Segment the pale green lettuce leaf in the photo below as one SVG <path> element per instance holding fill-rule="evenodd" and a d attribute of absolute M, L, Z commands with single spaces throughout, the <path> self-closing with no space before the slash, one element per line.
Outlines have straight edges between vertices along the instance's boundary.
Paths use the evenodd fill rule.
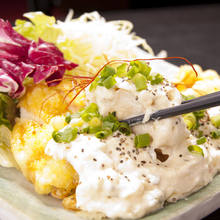
<path fill-rule="evenodd" d="M 56 22 L 55 18 L 52 16 L 48 16 L 41 12 L 30 12 L 23 15 L 31 21 L 22 20 L 18 19 L 15 23 L 14 30 L 21 34 L 25 37 L 31 40 L 37 41 L 40 38 L 48 42 L 54 43 L 56 44 L 57 39 L 59 35 L 62 35 L 62 31 L 58 28 L 54 26 Z"/>

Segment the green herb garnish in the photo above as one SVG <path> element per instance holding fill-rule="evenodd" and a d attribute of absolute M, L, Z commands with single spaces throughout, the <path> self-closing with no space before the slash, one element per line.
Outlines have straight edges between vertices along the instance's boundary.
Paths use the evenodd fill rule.
<path fill-rule="evenodd" d="M 137 148 L 141 148 L 148 147 L 150 144 L 152 140 L 152 136 L 151 138 L 150 134 L 146 133 L 144 134 L 136 135 L 135 138 L 135 147 Z"/>
<path fill-rule="evenodd" d="M 52 138 L 53 138 L 55 142 L 60 143 L 69 143 L 74 140 L 77 136 L 78 129 L 77 128 L 67 127 L 63 130 L 59 131 L 54 131 L 52 134 Z"/>
<path fill-rule="evenodd" d="M 91 103 L 90 105 L 80 112 L 80 116 L 85 122 L 89 122 L 93 117 L 99 117 L 100 113 L 99 115 L 98 107 L 95 103 Z"/>
<path fill-rule="evenodd" d="M 119 131 L 127 136 L 131 134 L 131 129 L 127 123 L 123 122 L 122 121 L 119 125 L 118 131 L 119 129 Z"/>
<path fill-rule="evenodd" d="M 139 91 L 147 89 L 147 80 L 145 76 L 139 73 L 137 73 L 132 79 L 132 80 L 136 87 L 136 90 Z"/>
<path fill-rule="evenodd" d="M 99 84 L 99 86 L 103 86 L 107 88 L 108 89 L 112 88 L 116 83 L 115 76 L 116 73 L 115 68 L 112 67 L 108 65 L 106 65 L 102 70 L 100 73 L 100 74 L 93 82 L 90 87 L 90 91 L 91 91 L 97 87 Z"/>
<path fill-rule="evenodd" d="M 216 115 L 216 116 L 211 117 L 211 122 L 216 128 L 220 127 L 220 115 Z"/>
<path fill-rule="evenodd" d="M 197 145 L 190 145 L 189 147 L 188 145 L 188 150 L 192 153 L 202 155 L 204 158 L 204 153 L 202 148 Z"/>
<path fill-rule="evenodd" d="M 127 72 L 128 64 L 126 63 L 124 63 L 120 65 L 117 67 L 116 75 L 119 77 L 126 77 L 127 76 Z"/>
<path fill-rule="evenodd" d="M 197 138 L 197 144 L 199 145 L 204 144 L 207 140 L 205 136 L 203 136 L 204 137 L 200 137 L 198 140 Z"/>
<path fill-rule="evenodd" d="M 197 126 L 197 121 L 196 116 L 192 113 L 187 113 L 189 114 L 184 114 L 183 117 L 183 119 L 188 129 L 191 130 L 195 129 Z"/>
<path fill-rule="evenodd" d="M 158 73 L 155 75 L 150 76 L 150 79 L 151 85 L 157 85 L 163 82 L 164 79 L 162 75 Z"/>
<path fill-rule="evenodd" d="M 112 134 L 111 130 L 104 130 L 97 132 L 95 135 L 96 137 L 100 139 L 104 139 L 108 137 L 108 136 Z"/>
<path fill-rule="evenodd" d="M 220 130 L 215 130 L 217 131 L 212 131 L 210 134 L 211 138 L 215 139 L 219 139 L 220 137 Z"/>
<path fill-rule="evenodd" d="M 65 121 L 68 125 L 69 124 L 72 118 L 71 114 L 68 112 L 67 114 L 66 112 Z"/>

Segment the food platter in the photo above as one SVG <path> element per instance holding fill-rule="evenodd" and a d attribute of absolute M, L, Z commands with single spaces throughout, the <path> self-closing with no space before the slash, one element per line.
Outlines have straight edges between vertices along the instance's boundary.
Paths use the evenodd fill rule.
<path fill-rule="evenodd" d="M 83 216 L 64 209 L 63 208 L 60 201 L 49 196 L 41 195 L 37 195 L 32 184 L 28 182 L 20 172 L 13 168 L 6 168 L 0 167 L 0 201 L 1 205 L 0 210 L 0 219 L 17 220 L 35 220 L 33 219 L 42 220 L 74 220 L 83 219 L 84 215 Z M 175 203 L 166 205 L 166 207 L 141 219 L 149 220 L 180 220 L 184 219 L 193 220 L 202 218 L 219 208 L 220 200 L 220 175 L 217 175 L 212 182 L 205 187 L 185 199 L 178 201 Z M 163 61 L 152 62 L 152 67 L 155 71 L 159 71 L 165 68 L 169 74 L 168 77 L 174 75 L 177 69 L 176 65 Z M 143 50 L 139 49 L 137 50 L 138 56 L 150 57 Z"/>
<path fill-rule="evenodd" d="M 82 219 L 82 217 L 77 215 L 70 211 L 64 210 L 58 200 L 48 196 L 37 195 L 34 191 L 32 184 L 28 182 L 18 171 L 13 168 L 4 168 L 0 167 L 0 200 L 1 204 L 0 211 L 0 219 L 17 220 L 36 220 L 34 219 L 43 220 L 71 220 L 69 219 L 75 220 Z M 201 219 L 217 209 L 220 203 L 220 175 L 217 175 L 209 185 L 185 199 L 181 200 L 176 203 L 168 205 L 163 209 L 146 217 L 141 218 L 148 220 L 161 220 L 159 219 L 168 220 L 179 220 L 186 219 L 190 220 Z"/>
<path fill-rule="evenodd" d="M 4 168 L 0 167 L 0 200 L 1 204 L 0 213 L 0 219 L 61 219 L 85 219 L 99 219 L 99 215 L 88 213 L 66 211 L 61 205 L 61 201 L 58 200 L 49 196 L 37 195 L 32 184 L 27 181 L 21 174 L 20 172 L 13 168 Z M 196 191 L 209 182 L 211 182 L 210 184 L 192 195 L 172 204 L 166 204 L 164 208 L 141 219 L 186 219 L 199 219 L 207 215 L 216 209 L 217 209 L 220 201 L 220 177 L 217 175 L 211 183 L 212 176 L 210 178 L 203 173 L 205 172 L 200 172 L 200 176 L 206 181 L 197 184 L 195 188 L 190 189 L 191 181 L 197 181 L 197 174 L 198 170 L 195 167 L 194 172 L 190 172 L 193 168 L 186 170 L 184 177 L 186 182 L 190 182 L 188 186 L 184 184 L 183 178 L 179 178 L 179 182 L 178 182 L 185 194 L 178 198 L 182 198 Z M 173 78 L 179 69 L 177 66 L 164 61 L 155 61 L 155 59 L 163 59 L 167 56 L 162 53 L 155 58 L 153 63 L 152 61 L 151 67 L 154 72 L 162 72 L 165 79 Z M 135 54 L 137 59 L 143 59 L 152 58 L 152 56 L 137 48 Z M 115 215 L 126 219 L 129 213 L 125 207 L 127 205 L 122 205 L 120 209 L 118 209 L 120 215 Z M 141 194 L 138 194 L 137 201 L 139 201 L 141 207 L 144 205 L 148 204 L 141 199 Z M 165 189 L 169 188 L 169 177 L 165 173 Z M 107 211 L 111 210 L 105 202 L 101 203 L 99 211 L 105 206 Z M 179 190 L 175 186 L 173 189 L 174 200 L 168 198 L 168 201 L 176 201 L 175 192 Z M 200 151 L 200 158 L 195 159 L 195 161 L 198 159 L 203 162 L 202 155 L 204 158 L 203 150 L 199 147 Z M 50 194 L 50 191 L 38 191 L 42 194 Z M 59 168 L 52 172 L 52 177 L 56 171 L 58 171 L 63 174 Z M 131 209 L 135 211 L 135 203 L 132 203 Z M 211 172 L 206 165 L 205 169 L 208 174 Z M 46 153 L 50 156 L 50 148 L 47 148 Z M 180 149 L 180 145 L 176 142 L 174 146 Z M 173 171 L 174 177 L 178 176 L 177 171 Z M 47 173 L 43 180 L 48 180 L 48 173 Z M 60 60 L 67 65 L 71 65 L 62 59 Z M 162 200 L 158 199 L 158 209 Z M 153 201 L 152 197 L 148 197 L 149 202 Z M 94 195 L 97 196 L 96 191 L 91 191 Z M 137 92 L 140 88 L 135 84 Z M 150 146 L 145 143 L 142 147 Z M 88 181 L 83 182 L 89 186 Z M 182 158 L 182 153 L 177 156 Z M 56 141 L 54 137 L 52 138 L 58 143 L 63 142 Z M 85 158 L 80 161 L 87 161 Z M 137 114 L 137 109 L 133 112 Z M 84 153 L 84 148 L 80 152 Z M 146 177 L 143 173 L 141 177 Z M 152 183 L 157 185 L 157 181 Z M 108 200 L 113 197 L 108 196 Z M 148 211 L 151 212 L 156 209 L 153 209 Z M 87 194 L 82 191 L 84 196 Z M 126 211 L 122 212 L 123 207 Z M 142 90 L 146 89 L 146 87 L 140 89 Z M 159 134 L 163 134 L 163 132 L 158 132 Z M 40 44 L 44 44 L 43 40 Z M 97 161 L 94 157 L 93 161 Z M 90 176 L 90 172 L 86 177 Z M 176 165 L 173 169 L 176 170 Z M 91 210 L 90 208 L 84 210 Z M 154 139 L 157 140 L 158 136 Z M 119 162 L 122 163 L 123 159 Z M 118 191 L 121 192 L 122 188 Z M 117 203 L 116 206 L 120 207 Z M 68 185 L 66 183 L 64 187 Z"/>

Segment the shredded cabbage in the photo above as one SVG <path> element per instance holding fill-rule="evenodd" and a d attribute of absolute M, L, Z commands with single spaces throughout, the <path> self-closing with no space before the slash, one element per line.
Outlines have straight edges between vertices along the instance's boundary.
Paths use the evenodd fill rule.
<path fill-rule="evenodd" d="M 153 54 L 151 47 L 147 44 L 146 40 L 136 36 L 134 32 L 132 32 L 133 26 L 131 22 L 123 20 L 113 21 L 107 21 L 97 12 L 86 13 L 78 18 L 73 18 L 73 12 L 71 9 L 65 20 L 56 22 L 54 17 L 45 15 L 41 12 L 32 12 L 24 14 L 25 17 L 31 20 L 31 22 L 22 20 L 17 20 L 16 23 L 15 30 L 29 39 L 36 40 L 40 38 L 46 41 L 54 43 L 64 54 L 64 58 L 80 65 L 76 69 L 69 71 L 69 73 L 80 74 L 85 74 L 87 75 L 96 73 L 100 66 L 107 62 L 108 60 L 124 58 L 136 58 L 136 50 L 138 46 L 142 46 L 145 50 L 151 54 Z"/>

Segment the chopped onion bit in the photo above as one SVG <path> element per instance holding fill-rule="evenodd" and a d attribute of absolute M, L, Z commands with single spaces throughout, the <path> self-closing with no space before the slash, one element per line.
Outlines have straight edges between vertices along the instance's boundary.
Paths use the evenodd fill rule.
<path fill-rule="evenodd" d="M 64 130 L 60 131 L 54 131 L 52 134 L 52 136 L 55 142 L 60 143 L 69 143 L 74 140 L 77 136 L 78 129 L 77 128 L 67 127 Z"/>
<path fill-rule="evenodd" d="M 199 145 L 204 144 L 207 140 L 205 136 L 203 136 L 198 139 L 197 140 L 197 144 Z"/>
<path fill-rule="evenodd" d="M 148 147 L 150 144 L 152 140 L 152 136 L 151 138 L 150 134 L 146 133 L 144 134 L 136 135 L 135 138 L 135 147 L 137 148 L 141 148 Z"/>
<path fill-rule="evenodd" d="M 188 148 L 188 150 L 192 153 L 198 154 L 203 156 L 204 158 L 204 153 L 202 148 L 197 145 L 189 145 Z"/>

